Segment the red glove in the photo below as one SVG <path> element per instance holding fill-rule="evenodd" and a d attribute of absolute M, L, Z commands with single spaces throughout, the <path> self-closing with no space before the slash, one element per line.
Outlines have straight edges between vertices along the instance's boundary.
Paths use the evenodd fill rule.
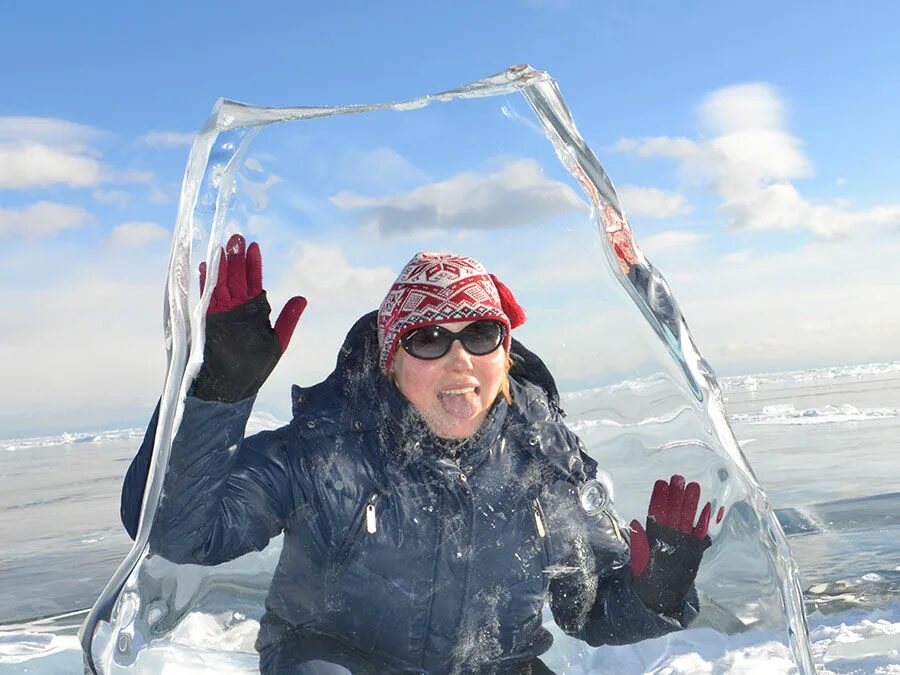
<path fill-rule="evenodd" d="M 220 257 L 218 278 L 207 310 L 206 339 L 204 347 L 204 363 L 193 385 L 192 395 L 205 400 L 235 402 L 255 395 L 275 366 L 289 343 L 297 323 L 308 302 L 301 296 L 292 297 L 279 314 L 273 329 L 269 321 L 270 308 L 262 284 L 262 260 L 258 245 L 254 241 L 247 249 L 243 237 L 236 233 L 229 240 Z M 205 263 L 200 264 L 200 282 L 201 294 L 205 288 L 207 272 Z"/>
<path fill-rule="evenodd" d="M 712 505 L 707 501 L 696 523 L 695 519 L 701 491 L 699 484 L 693 481 L 685 486 L 685 477 L 675 474 L 670 481 L 656 480 L 649 506 L 646 532 L 638 520 L 631 521 L 631 567 L 635 580 L 635 588 L 646 605 L 657 612 L 671 614 L 676 613 L 693 583 L 703 553 L 711 544 L 708 534 Z M 720 507 L 716 522 L 720 522 L 725 510 Z"/>
<path fill-rule="evenodd" d="M 252 299 L 265 293 L 262 284 L 262 266 L 261 253 L 257 243 L 253 242 L 247 247 L 243 236 L 235 233 L 229 240 L 220 257 L 218 278 L 207 312 L 207 316 L 227 312 Z M 307 305 L 307 300 L 301 296 L 295 296 L 286 303 L 275 323 L 274 331 L 278 338 L 282 351 L 286 350 L 299 319 Z M 205 288 L 207 272 L 206 262 L 199 265 L 201 295 Z"/>

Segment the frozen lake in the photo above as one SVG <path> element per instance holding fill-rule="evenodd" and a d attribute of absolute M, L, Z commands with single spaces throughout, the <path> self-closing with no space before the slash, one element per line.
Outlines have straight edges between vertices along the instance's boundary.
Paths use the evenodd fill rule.
<path fill-rule="evenodd" d="M 818 662 L 832 672 L 900 673 L 900 464 L 897 460 L 900 435 L 900 363 L 726 379 L 724 386 L 730 419 L 736 435 L 784 525 L 801 572 L 812 628 L 813 647 Z M 84 613 L 131 545 L 117 517 L 121 479 L 143 435 L 143 428 L 0 441 L 0 672 L 79 672 L 81 659 L 72 636 Z M 761 669 L 743 672 L 781 672 L 777 653 L 758 652 L 737 643 L 722 645 L 698 636 L 697 661 L 682 660 L 683 668 L 664 672 L 722 672 L 736 668 L 735 654 L 743 654 Z M 604 663 L 614 665 L 616 656 L 607 653 Z"/>

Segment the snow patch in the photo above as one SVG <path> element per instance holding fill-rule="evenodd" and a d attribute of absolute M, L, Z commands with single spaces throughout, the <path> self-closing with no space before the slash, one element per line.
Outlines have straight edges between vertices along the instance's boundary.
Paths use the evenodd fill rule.
<path fill-rule="evenodd" d="M 591 649 L 585 645 L 576 658 L 569 653 L 566 663 L 555 661 L 546 654 L 542 659 L 557 672 L 576 675 L 596 672 L 711 675 L 763 673 L 776 675 L 796 672 L 789 650 L 774 631 L 752 630 L 736 635 L 724 635 L 710 628 L 694 628 L 632 645 Z M 813 614 L 810 618 L 810 638 L 818 675 L 869 673 L 884 675 L 900 675 L 900 602 L 872 611 L 852 610 L 829 615 Z M 252 672 L 255 661 L 253 644 L 260 624 L 237 613 L 228 612 L 220 615 L 194 613 L 185 618 L 168 639 L 148 646 L 141 663 L 175 668 L 172 672 L 200 672 L 212 666 L 223 675 Z M 81 648 L 76 637 L 24 631 L 20 632 L 0 632 L 0 673 L 6 665 L 28 663 L 28 672 L 40 675 L 63 672 L 81 672 Z M 568 640 L 550 623 L 557 637 Z"/>

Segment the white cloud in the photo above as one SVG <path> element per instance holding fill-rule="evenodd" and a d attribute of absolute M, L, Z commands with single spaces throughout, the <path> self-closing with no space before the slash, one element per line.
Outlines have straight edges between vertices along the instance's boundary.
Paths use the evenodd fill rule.
<path fill-rule="evenodd" d="M 170 234 L 166 229 L 154 222 L 126 222 L 115 227 L 105 242 L 115 246 L 143 246 L 154 241 L 168 239 Z"/>
<path fill-rule="evenodd" d="M 714 171 L 726 180 L 724 187 L 729 187 L 731 181 L 742 187 L 746 181 L 787 180 L 805 177 L 811 174 L 809 162 L 800 149 L 798 140 L 782 130 L 768 129 L 747 129 L 724 134 L 713 138 L 704 149 L 708 156 L 707 160 L 712 166 Z"/>
<path fill-rule="evenodd" d="M 651 256 L 677 251 L 692 250 L 696 245 L 705 240 L 707 236 L 698 232 L 679 230 L 667 230 L 645 237 L 638 242 L 642 251 Z"/>
<path fill-rule="evenodd" d="M 743 200 L 731 202 L 724 207 L 731 217 L 735 227 L 750 230 L 788 230 L 803 227 L 821 239 L 837 239 L 876 229 L 889 229 L 900 225 L 900 204 L 860 210 L 848 210 L 844 202 L 831 205 L 816 205 L 805 199 L 791 182 L 780 182 L 761 187 L 755 194 L 749 195 Z"/>
<path fill-rule="evenodd" d="M 151 171 L 131 169 L 118 170 L 105 165 L 100 161 L 101 153 L 90 143 L 103 138 L 103 132 L 83 125 L 52 118 L 24 117 L 0 117 L 0 190 L 22 190 L 62 185 L 77 188 L 94 187 L 102 183 L 150 183 L 155 175 Z M 98 192 L 98 202 L 110 193 Z M 121 197 L 116 195 L 116 200 L 121 201 Z"/>
<path fill-rule="evenodd" d="M 802 150 L 800 141 L 784 128 L 784 105 L 774 88 L 763 82 L 725 88 L 710 95 L 698 106 L 702 125 L 714 135 L 708 140 L 693 140 L 683 137 L 658 137 L 639 139 L 622 139 L 613 146 L 612 150 L 649 158 L 666 158 L 675 160 L 685 178 L 706 182 L 721 200 L 720 212 L 727 217 L 731 228 L 747 230 L 781 230 L 806 229 L 818 238 L 834 239 L 859 232 L 887 230 L 900 226 L 900 204 L 853 210 L 845 204 L 817 204 L 804 197 L 792 182 L 812 174 L 811 163 Z"/>
<path fill-rule="evenodd" d="M 0 117 L 0 189 L 12 189 L 16 190 L 62 184 L 74 187 L 90 187 L 102 181 L 105 170 L 98 158 L 98 152 L 89 144 L 104 137 L 102 131 L 62 119 L 18 116 Z"/>
<path fill-rule="evenodd" d="M 27 142 L 0 144 L 0 189 L 14 189 L 18 190 L 36 187 L 44 187 L 56 184 L 64 184 L 73 187 L 90 187 L 100 182 L 104 171 L 100 162 L 95 158 L 88 155 L 83 147 L 52 147 L 43 143 Z"/>
<path fill-rule="evenodd" d="M 699 110 L 703 122 L 716 134 L 724 134 L 744 130 L 754 130 L 763 128 L 778 129 L 784 125 L 784 106 L 771 84 L 758 82 L 743 84 L 722 88 L 707 96 L 700 106 Z"/>
<path fill-rule="evenodd" d="M 0 143 L 15 142 L 26 140 L 53 145 L 79 143 L 86 143 L 100 139 L 105 134 L 101 130 L 69 121 L 54 118 L 19 116 L 0 116 Z"/>
<path fill-rule="evenodd" d="M 192 144 L 195 134 L 191 133 L 171 131 L 163 131 L 157 130 L 146 133 L 137 139 L 137 143 L 158 149 L 178 147 L 188 147 Z"/>
<path fill-rule="evenodd" d="M 37 237 L 48 236 L 67 229 L 77 229 L 93 219 L 92 215 L 85 209 L 75 206 L 42 201 L 30 205 L 21 209 L 7 208 L 0 208 L 0 235 L 11 234 L 27 237 Z"/>
<path fill-rule="evenodd" d="M 639 216 L 661 219 L 689 213 L 691 208 L 682 194 L 675 191 L 667 191 L 655 188 L 650 188 L 627 185 L 617 189 L 618 195 L 627 213 L 632 217 Z"/>
<path fill-rule="evenodd" d="M 622 138 L 609 148 L 610 151 L 630 154 L 644 158 L 668 158 L 682 160 L 686 160 L 700 155 L 700 146 L 692 140 L 684 137 L 646 137 L 638 139 Z"/>
<path fill-rule="evenodd" d="M 337 244 L 321 244 L 299 243 L 291 253 L 293 264 L 278 281 L 277 288 L 285 296 L 300 294 L 321 298 L 332 307 L 351 305 L 371 306 L 379 303 L 396 276 L 396 272 L 386 267 L 373 267 L 353 266 L 347 259 L 343 250 Z"/>
<path fill-rule="evenodd" d="M 311 384 L 322 379 L 333 369 L 336 355 L 345 335 L 356 319 L 378 306 L 396 277 L 397 271 L 385 266 L 354 265 L 348 258 L 343 248 L 335 243 L 319 244 L 303 243 L 295 246 L 291 252 L 292 265 L 273 283 L 264 280 L 272 310 L 273 323 L 288 298 L 297 295 L 307 297 L 309 304 L 289 348 L 260 395 L 261 405 L 268 410 L 283 410 L 291 383 Z"/>
<path fill-rule="evenodd" d="M 104 176 L 104 180 L 120 183 L 130 183 L 151 184 L 155 178 L 154 172 L 148 170 L 130 169 L 115 171 L 108 171 Z"/>
<path fill-rule="evenodd" d="M 498 172 L 485 175 L 472 172 L 461 173 L 443 181 L 422 186 L 409 191 L 386 197 L 370 197 L 343 191 L 331 197 L 331 202 L 341 210 L 364 209 L 361 220 L 365 225 L 384 235 L 420 230 L 476 230 L 512 227 L 539 222 L 571 210 L 586 210 L 587 206 L 568 185 L 544 177 L 537 162 L 528 158 L 508 161 Z"/>

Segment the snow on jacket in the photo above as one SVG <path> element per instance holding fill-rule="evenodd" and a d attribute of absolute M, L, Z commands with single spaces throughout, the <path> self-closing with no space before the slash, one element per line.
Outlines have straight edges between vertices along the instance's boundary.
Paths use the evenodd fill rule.
<path fill-rule="evenodd" d="M 563 423 L 556 387 L 543 362 L 517 342 L 512 343 L 511 405 L 500 396 L 476 436 L 453 448 L 431 435 L 413 407 L 378 369 L 374 311 L 358 321 L 343 343 L 334 373 L 312 388 L 293 387 L 294 418 L 286 427 L 242 438 L 254 399 L 231 404 L 188 398 L 172 449 L 162 497 L 150 535 L 150 550 L 175 562 L 213 565 L 265 547 L 272 537 L 284 532 L 283 549 L 273 577 L 257 642 L 263 672 L 280 672 L 289 661 L 319 659 L 344 664 L 353 672 L 529 672 L 527 663 L 548 649 L 553 639 L 542 625 L 542 609 L 546 598 L 561 629 L 593 645 L 628 643 L 680 629 L 696 616 L 696 596 L 692 594 L 677 617 L 660 616 L 646 609 L 631 588 L 627 542 L 611 509 L 591 518 L 578 508 L 572 467 L 581 464 L 590 477 L 597 466 L 583 451 L 581 442 Z M 134 537 L 153 442 L 155 418 L 125 480 L 122 505 L 123 522 Z"/>

